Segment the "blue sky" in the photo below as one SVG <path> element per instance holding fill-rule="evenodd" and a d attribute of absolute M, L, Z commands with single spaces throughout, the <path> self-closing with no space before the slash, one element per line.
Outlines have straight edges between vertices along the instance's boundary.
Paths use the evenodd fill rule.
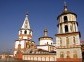
<path fill-rule="evenodd" d="M 0 0 L 0 51 L 6 51 L 10 49 L 13 49 L 15 40 L 19 39 L 18 38 L 18 31 L 22 25 L 23 21 L 24 21 L 25 15 L 28 11 L 29 13 L 29 17 L 31 28 L 33 31 L 33 40 L 37 43 L 35 44 L 39 44 L 38 38 L 42 36 L 43 36 L 43 32 L 44 28 L 47 28 L 48 30 L 48 35 L 54 38 L 55 40 L 55 35 L 57 32 L 57 23 L 58 25 L 57 16 L 62 12 L 64 5 L 64 0 Z M 84 1 L 82 0 L 83 1 L 79 0 L 65 0 L 67 3 L 68 9 L 72 11 L 77 14 L 78 18 L 77 16 L 77 21 L 79 24 L 79 29 L 81 33 L 81 40 L 84 40 L 84 28 L 83 30 L 84 24 Z"/>

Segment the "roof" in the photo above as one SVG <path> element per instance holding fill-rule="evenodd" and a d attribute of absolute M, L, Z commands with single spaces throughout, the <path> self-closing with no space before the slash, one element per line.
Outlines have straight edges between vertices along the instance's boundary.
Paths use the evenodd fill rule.
<path fill-rule="evenodd" d="M 60 16 L 68 14 L 72 14 L 76 16 L 77 18 L 77 15 L 76 14 L 72 12 L 67 10 L 68 11 L 64 11 L 57 17 L 57 21 L 58 20 Z"/>
<path fill-rule="evenodd" d="M 28 14 L 26 14 L 26 16 L 22 26 L 21 29 L 30 29 L 29 18 L 28 19 Z"/>
<path fill-rule="evenodd" d="M 35 49 L 31 50 L 33 49 L 29 49 L 27 50 L 22 54 L 55 54 L 57 52 L 53 51 L 49 52 L 49 51 L 41 49 Z"/>
<path fill-rule="evenodd" d="M 66 3 L 65 3 L 63 12 L 57 17 L 57 21 L 58 20 L 60 16 L 68 14 L 72 14 L 76 16 L 77 18 L 77 15 L 73 12 L 68 10 L 67 7 Z"/>

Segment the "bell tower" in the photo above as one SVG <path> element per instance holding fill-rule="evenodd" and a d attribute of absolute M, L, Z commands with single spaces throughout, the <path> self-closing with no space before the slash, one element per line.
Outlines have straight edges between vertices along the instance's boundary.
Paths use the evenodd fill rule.
<path fill-rule="evenodd" d="M 75 61 L 81 62 L 82 60 L 81 50 L 80 41 L 80 33 L 78 29 L 78 22 L 76 21 L 77 19 L 77 15 L 74 13 L 68 10 L 66 3 L 65 3 L 63 12 L 57 17 L 58 23 L 57 28 L 58 26 L 58 33 L 56 35 L 56 49 L 57 47 L 56 51 L 57 61 L 72 61 L 77 62 Z"/>
<path fill-rule="evenodd" d="M 28 16 L 28 15 L 27 13 L 21 28 L 20 29 L 18 34 L 18 38 L 15 42 L 15 45 L 14 50 L 15 48 L 14 52 L 14 56 L 16 56 L 16 58 L 23 58 L 21 57 L 23 56 L 19 57 L 19 53 L 21 55 L 28 49 L 33 48 L 31 49 L 36 48 L 35 42 L 33 41 L 32 40 L 32 31 L 30 27 Z"/>

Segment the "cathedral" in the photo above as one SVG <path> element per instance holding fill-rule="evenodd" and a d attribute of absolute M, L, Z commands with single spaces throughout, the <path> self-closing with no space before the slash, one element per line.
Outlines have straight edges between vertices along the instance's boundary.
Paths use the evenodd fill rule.
<path fill-rule="evenodd" d="M 77 19 L 77 15 L 69 10 L 68 9 L 66 4 L 65 3 L 64 8 L 61 14 L 60 15 L 59 14 L 57 18 L 58 22 L 57 26 L 58 30 L 57 34 L 55 34 L 56 39 L 55 44 L 52 37 L 48 36 L 48 30 L 46 27 L 43 32 L 44 32 L 43 36 L 38 38 L 39 42 L 39 45 L 36 45 L 34 41 L 32 39 L 32 34 L 33 34 L 32 30 L 30 26 L 28 15 L 27 13 L 22 26 L 19 30 L 18 34 L 18 38 L 15 42 L 14 53 L 14 57 L 17 59 L 24 60 L 39 61 L 54 61 L 69 62 L 82 62 L 82 55 L 80 41 L 80 36 L 81 38 L 80 31 L 78 29 L 78 22 L 76 21 Z"/>

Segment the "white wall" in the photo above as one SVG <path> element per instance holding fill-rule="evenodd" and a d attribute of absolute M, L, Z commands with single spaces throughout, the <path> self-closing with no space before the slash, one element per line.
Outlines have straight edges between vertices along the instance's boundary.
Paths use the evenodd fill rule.
<path fill-rule="evenodd" d="M 40 45 L 47 45 L 48 42 L 49 45 L 53 44 L 53 41 L 51 40 L 43 39 L 41 40 L 40 41 Z"/>

